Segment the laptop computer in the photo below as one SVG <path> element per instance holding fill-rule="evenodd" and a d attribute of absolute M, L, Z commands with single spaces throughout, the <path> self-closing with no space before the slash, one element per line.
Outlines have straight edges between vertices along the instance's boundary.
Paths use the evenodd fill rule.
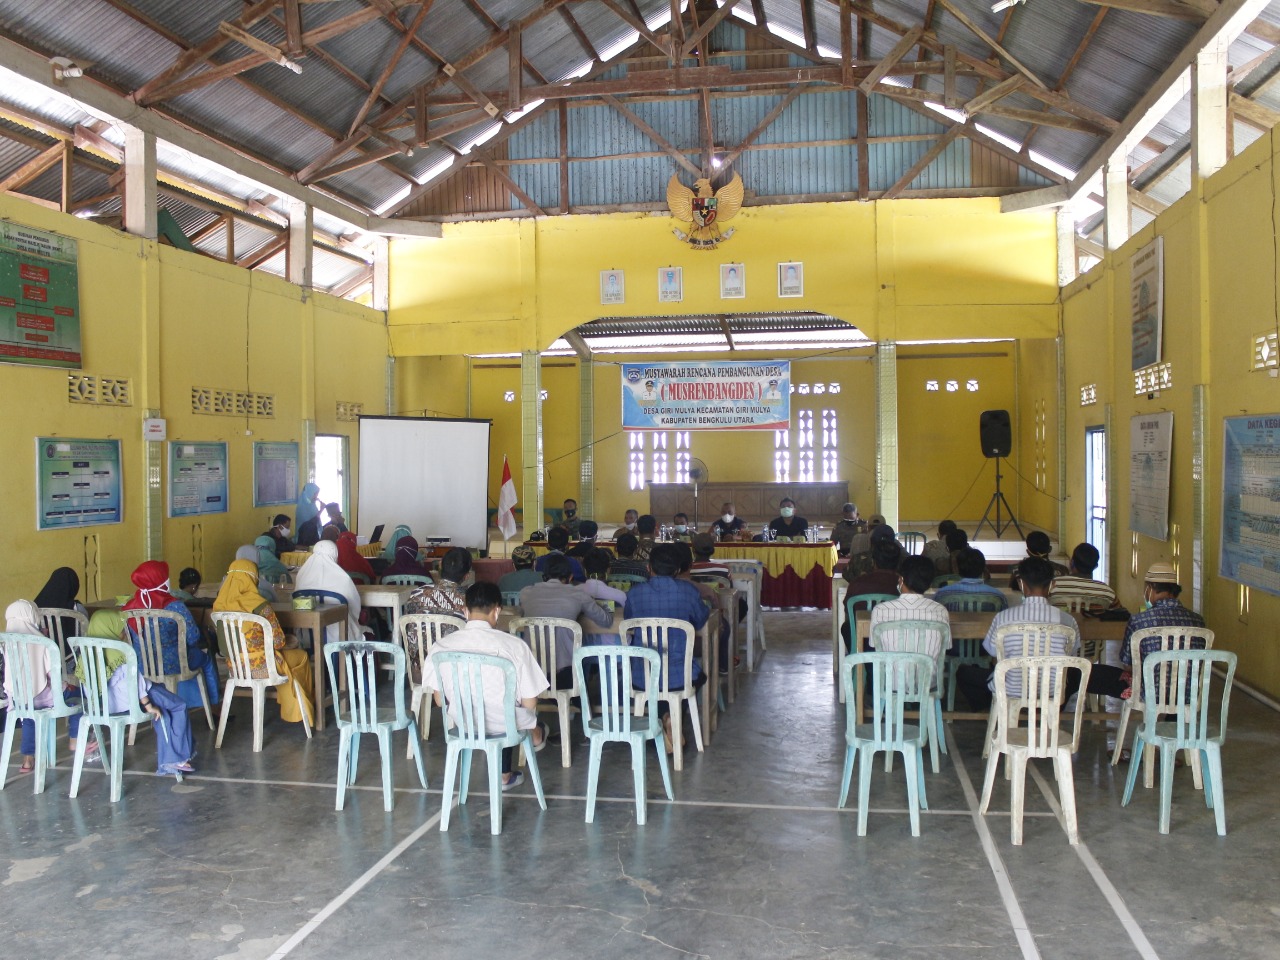
<path fill-rule="evenodd" d="M 379 524 L 374 529 L 372 536 L 368 542 L 373 543 L 381 542 L 382 534 L 384 530 L 385 524 Z"/>

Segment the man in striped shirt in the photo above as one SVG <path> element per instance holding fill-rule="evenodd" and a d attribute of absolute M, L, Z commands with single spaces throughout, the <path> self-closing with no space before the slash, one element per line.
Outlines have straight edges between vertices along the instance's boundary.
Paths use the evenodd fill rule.
<path fill-rule="evenodd" d="M 876 605 L 871 612 L 870 620 L 873 632 L 878 624 L 904 620 L 926 620 L 949 624 L 949 613 L 945 607 L 923 595 L 929 588 L 934 577 L 932 561 L 920 556 L 912 556 L 903 561 L 899 577 L 899 598 Z M 881 633 L 881 641 L 874 649 L 885 652 L 909 649 L 899 644 L 899 637 L 891 630 L 888 634 Z M 936 659 L 941 653 L 940 645 L 938 649 L 918 650 Z M 942 636 L 937 636 L 938 644 L 942 643 Z"/>
<path fill-rule="evenodd" d="M 995 615 L 982 646 L 990 656 L 996 656 L 995 640 L 997 631 L 1004 626 L 1022 624 L 1054 624 L 1069 628 L 1065 636 L 1052 642 L 1050 654 L 1056 656 L 1073 656 L 1079 646 L 1079 627 L 1071 615 L 1051 605 L 1046 597 L 1054 575 L 1053 565 L 1046 558 L 1031 556 L 1020 562 L 1017 572 L 1024 596 L 1023 603 Z M 982 667 L 965 665 L 957 671 L 957 685 L 976 713 L 989 710 L 993 698 L 994 671 Z M 1000 657 L 1004 659 L 1023 655 L 1023 637 L 1017 633 L 1005 637 L 1005 645 Z M 1006 690 L 1014 698 L 1021 694 L 1021 676 L 1017 670 L 1008 674 Z M 1068 671 L 1065 703 L 1079 686 L 1080 675 L 1077 670 Z"/>
<path fill-rule="evenodd" d="M 1080 612 L 1089 615 L 1095 615 L 1119 605 L 1114 590 L 1106 584 L 1092 578 L 1099 563 L 1100 555 L 1096 547 L 1083 541 L 1072 552 L 1069 574 L 1056 576 L 1049 589 L 1048 597 L 1051 604 L 1066 609 L 1075 604 Z"/>

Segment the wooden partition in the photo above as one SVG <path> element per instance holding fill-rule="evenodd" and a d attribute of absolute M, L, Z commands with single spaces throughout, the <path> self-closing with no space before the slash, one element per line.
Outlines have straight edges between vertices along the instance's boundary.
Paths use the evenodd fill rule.
<path fill-rule="evenodd" d="M 728 500 L 734 502 L 737 515 L 755 527 L 779 516 L 778 505 L 782 498 L 789 497 L 796 502 L 797 515 L 804 517 L 812 523 L 832 524 L 841 518 L 843 504 L 848 501 L 848 481 L 815 483 L 711 482 L 699 487 L 697 525 L 703 529 L 719 514 L 721 505 Z M 662 523 L 668 522 L 675 513 L 682 512 L 694 519 L 694 493 L 692 484 L 650 484 L 649 489 L 649 511 Z"/>

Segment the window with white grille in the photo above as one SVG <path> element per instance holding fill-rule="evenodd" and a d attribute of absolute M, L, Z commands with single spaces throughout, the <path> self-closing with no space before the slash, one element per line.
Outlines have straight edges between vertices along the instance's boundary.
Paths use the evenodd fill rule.
<path fill-rule="evenodd" d="M 668 454 L 667 450 L 668 436 L 666 432 L 652 434 L 652 462 L 651 483 L 668 483 Z"/>
<path fill-rule="evenodd" d="M 675 471 L 674 482 L 686 484 L 690 482 L 689 474 L 691 458 L 690 431 L 677 431 L 674 433 L 675 439 Z"/>
<path fill-rule="evenodd" d="M 796 446 L 798 453 L 798 470 L 797 481 L 802 482 L 813 482 L 815 454 L 814 445 L 814 412 L 810 409 L 802 409 L 797 412 L 796 423 Z"/>
<path fill-rule="evenodd" d="M 646 433 L 635 432 L 629 434 L 629 486 L 631 490 L 642 490 L 645 484 L 646 468 L 645 443 Z"/>
<path fill-rule="evenodd" d="M 832 482 L 838 480 L 838 461 L 837 412 L 833 409 L 824 409 L 822 413 L 821 426 L 821 464 L 822 482 Z"/>
<path fill-rule="evenodd" d="M 775 482 L 782 483 L 790 482 L 790 472 L 791 462 L 789 444 L 789 430 L 775 430 L 775 451 L 774 455 L 775 475 Z"/>

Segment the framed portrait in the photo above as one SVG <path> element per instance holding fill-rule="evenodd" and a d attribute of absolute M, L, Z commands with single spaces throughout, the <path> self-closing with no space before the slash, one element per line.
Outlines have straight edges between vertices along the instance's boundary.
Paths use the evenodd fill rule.
<path fill-rule="evenodd" d="M 726 299 L 745 298 L 745 267 L 740 263 L 720 264 L 720 298 Z"/>
<path fill-rule="evenodd" d="M 795 298 L 804 296 L 803 271 L 803 262 L 783 262 L 778 264 L 778 297 L 783 298 Z"/>
<path fill-rule="evenodd" d="M 682 267 L 675 267 L 669 266 L 658 269 L 658 296 L 659 302 L 681 302 L 683 298 L 683 278 Z"/>
<path fill-rule="evenodd" d="M 625 283 L 624 270 L 601 270 L 600 275 L 600 303 L 604 305 L 625 303 Z"/>

